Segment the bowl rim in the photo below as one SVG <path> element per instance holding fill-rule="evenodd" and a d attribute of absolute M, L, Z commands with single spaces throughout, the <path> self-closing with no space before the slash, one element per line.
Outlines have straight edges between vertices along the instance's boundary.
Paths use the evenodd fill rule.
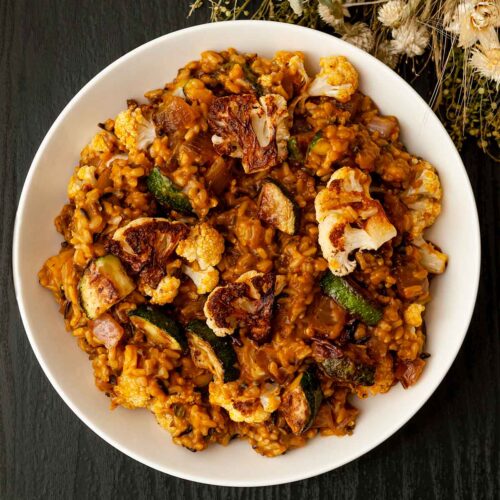
<path fill-rule="evenodd" d="M 23 185 L 17 208 L 13 233 L 12 258 L 13 278 L 16 297 L 24 329 L 32 349 L 43 371 L 53 387 L 66 404 L 81 421 L 96 434 L 109 444 L 131 458 L 160 472 L 199 483 L 222 486 L 241 487 L 252 487 L 278 485 L 306 479 L 331 471 L 359 458 L 378 446 L 401 429 L 417 413 L 433 394 L 449 371 L 462 345 L 469 328 L 477 299 L 481 266 L 481 247 L 480 228 L 476 202 L 468 174 L 457 150 L 449 135 L 441 122 L 422 97 L 399 75 L 376 58 L 362 50 L 330 34 L 302 26 L 287 24 L 288 28 L 297 32 L 298 37 L 301 32 L 314 32 L 318 38 L 335 38 L 340 45 L 344 45 L 368 58 L 382 71 L 390 72 L 409 93 L 427 107 L 427 111 L 435 117 L 455 155 L 454 162 L 457 168 L 462 168 L 465 174 L 464 190 L 469 191 L 475 212 L 471 214 L 475 233 L 470 236 L 474 239 L 477 258 L 476 266 L 477 273 L 471 277 L 470 288 L 474 291 L 468 309 L 464 314 L 465 321 L 463 330 L 448 364 L 442 372 L 441 376 L 435 378 L 424 396 L 411 414 L 405 419 L 351 456 L 341 460 L 333 467 L 328 464 L 319 465 L 314 472 L 301 473 L 297 471 L 292 479 L 285 477 L 270 481 L 257 479 L 250 482 L 230 480 L 224 481 L 214 480 L 201 474 L 195 475 L 174 469 L 169 466 L 161 465 L 137 453 L 110 436 L 97 425 L 87 419 L 80 411 L 77 405 L 64 391 L 41 354 L 36 340 L 30 328 L 27 316 L 27 308 L 24 302 L 20 272 L 21 264 L 18 258 L 22 224 L 25 208 L 27 194 L 44 149 L 75 103 L 104 76 L 116 67 L 141 52 L 168 39 L 173 39 L 188 32 L 193 33 L 219 29 L 220 25 L 236 25 L 248 27 L 265 24 L 270 29 L 274 26 L 284 24 L 275 21 L 233 20 L 215 23 L 205 23 L 170 32 L 149 41 L 126 53 L 108 65 L 89 80 L 71 99 L 64 107 L 50 127 L 40 145 L 32 161 Z"/>

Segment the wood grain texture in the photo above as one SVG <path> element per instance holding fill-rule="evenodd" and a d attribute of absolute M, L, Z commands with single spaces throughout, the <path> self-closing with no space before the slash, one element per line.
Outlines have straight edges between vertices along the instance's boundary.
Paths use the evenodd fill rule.
<path fill-rule="evenodd" d="M 141 44 L 165 33 L 206 21 L 206 11 L 186 19 L 187 0 L 98 0 L 94 1 L 0 0 L 0 195 L 1 213 L 0 286 L 2 297 L 0 304 L 1 331 L 0 336 L 0 499 L 138 498 L 213 499 L 267 499 L 436 498 L 492 499 L 500 496 L 499 436 L 500 360 L 497 240 L 500 216 L 499 188 L 500 168 L 469 144 L 462 153 L 476 195 L 481 223 L 483 251 L 482 277 L 478 301 L 468 336 L 455 363 L 442 384 L 424 408 L 401 430 L 371 453 L 333 472 L 302 482 L 270 488 L 237 489 L 203 486 L 158 473 L 128 458 L 108 445 L 82 424 L 57 395 L 40 369 L 24 333 L 14 296 L 11 267 L 11 238 L 17 202 L 31 161 L 45 133 L 69 99 L 95 74 L 118 57 Z M 425 94 L 429 90 L 427 81 L 421 78 L 415 85 Z"/>

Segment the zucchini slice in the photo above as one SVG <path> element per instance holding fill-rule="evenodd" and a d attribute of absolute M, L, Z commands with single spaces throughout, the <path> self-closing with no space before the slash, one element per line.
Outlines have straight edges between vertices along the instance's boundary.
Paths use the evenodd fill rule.
<path fill-rule="evenodd" d="M 135 327 L 143 331 L 150 342 L 168 347 L 170 349 L 184 351 L 187 347 L 187 339 L 180 325 L 173 319 L 163 312 L 161 308 L 148 305 L 142 305 L 129 313 L 130 320 Z"/>
<path fill-rule="evenodd" d="M 193 215 L 193 208 L 188 198 L 169 178 L 162 174 L 160 170 L 155 167 L 148 176 L 147 181 L 147 185 L 148 189 L 162 206 L 169 208 L 188 215 Z"/>
<path fill-rule="evenodd" d="M 259 206 L 258 217 L 271 226 L 287 234 L 292 235 L 297 231 L 299 223 L 299 208 L 293 199 L 292 195 L 282 186 L 272 179 L 267 179 L 263 181 L 259 197 Z"/>
<path fill-rule="evenodd" d="M 341 357 L 330 357 L 321 361 L 320 366 L 324 373 L 331 378 L 341 382 L 353 383 L 356 385 L 371 386 L 374 384 L 375 368 L 372 366 L 356 363 L 346 356 Z"/>
<path fill-rule="evenodd" d="M 366 324 L 372 326 L 376 325 L 382 318 L 383 312 L 374 305 L 366 298 L 363 295 L 361 291 L 345 278 L 333 275 L 330 271 L 327 271 L 321 280 L 320 285 L 324 293 L 333 299 L 350 314 L 364 322 Z"/>
<path fill-rule="evenodd" d="M 287 144 L 289 157 L 292 160 L 298 163 L 302 163 L 304 162 L 304 158 L 298 144 L 297 138 L 292 136 L 293 137 L 290 137 Z"/>
<path fill-rule="evenodd" d="M 127 274 L 120 260 L 115 255 L 106 255 L 92 261 L 86 268 L 78 285 L 80 303 L 88 318 L 94 320 L 132 292 L 135 288 L 135 284 Z"/>
<path fill-rule="evenodd" d="M 237 362 L 237 357 L 231 341 L 229 337 L 219 337 L 207 326 L 205 322 L 198 320 L 193 320 L 187 326 L 187 338 L 193 361 L 196 366 L 211 371 L 217 379 L 226 383 L 236 380 L 239 376 L 239 370 L 235 365 Z"/>
<path fill-rule="evenodd" d="M 321 404 L 323 397 L 319 380 L 313 369 L 309 368 L 308 370 L 298 375 L 285 391 L 280 408 L 287 423 L 294 434 L 300 434 L 308 430 L 313 423 Z"/>

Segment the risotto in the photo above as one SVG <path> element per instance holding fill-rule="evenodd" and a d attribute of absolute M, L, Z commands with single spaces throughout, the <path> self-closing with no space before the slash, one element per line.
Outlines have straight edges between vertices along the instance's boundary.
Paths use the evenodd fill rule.
<path fill-rule="evenodd" d="M 219 53 L 209 50 L 180 70 L 173 82 L 145 94 L 145 104 L 130 99 L 124 112 L 99 124 L 100 130 L 83 150 L 68 186 L 68 201 L 54 222 L 63 239 L 59 253 L 46 261 L 39 274 L 40 283 L 54 294 L 67 327 L 92 362 L 96 386 L 110 398 L 111 407 L 147 408 L 177 444 L 201 452 L 211 443 L 227 444 L 235 437 L 245 438 L 260 455 L 278 456 L 319 434 L 341 436 L 353 433 L 358 413 L 354 400 L 385 392 L 400 382 L 405 389 L 417 382 L 426 364 L 424 311 L 430 299 L 429 281 L 446 270 L 447 257 L 423 235 L 440 214 L 442 190 L 435 167 L 406 151 L 399 138 L 397 118 L 381 115 L 373 101 L 358 90 L 358 72 L 344 56 L 322 57 L 318 74 L 308 75 L 301 52 L 279 52 L 271 59 L 230 49 Z"/>

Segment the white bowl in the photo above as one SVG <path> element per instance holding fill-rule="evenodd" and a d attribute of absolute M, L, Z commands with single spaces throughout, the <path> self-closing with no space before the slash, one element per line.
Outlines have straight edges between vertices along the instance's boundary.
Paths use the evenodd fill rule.
<path fill-rule="evenodd" d="M 16 294 L 26 332 L 39 362 L 53 386 L 76 415 L 107 442 L 131 457 L 155 469 L 189 480 L 227 486 L 253 486 L 278 484 L 306 478 L 331 470 L 359 457 L 389 437 L 411 418 L 430 396 L 446 374 L 464 339 L 474 307 L 480 271 L 480 235 L 475 201 L 465 169 L 453 144 L 439 120 L 413 89 L 385 65 L 357 48 L 327 34 L 292 25 L 267 22 L 239 21 L 198 26 L 166 35 L 142 46 L 119 59 L 93 78 L 70 102 L 51 127 L 34 158 L 21 195 L 14 232 L 13 261 Z M 145 91 L 160 87 L 175 76 L 178 69 L 207 49 L 221 50 L 230 47 L 267 56 L 280 49 L 304 51 L 313 70 L 320 56 L 344 54 L 359 70 L 362 90 L 374 99 L 384 113 L 398 116 L 404 142 L 410 152 L 424 157 L 438 168 L 444 190 L 443 210 L 429 237 L 450 255 L 448 270 L 432 283 L 433 299 L 426 314 L 428 341 L 426 348 L 432 355 L 420 381 L 408 391 L 396 386 L 387 394 L 354 403 L 362 410 L 353 436 L 316 438 L 302 448 L 273 459 L 261 457 L 244 441 L 234 441 L 228 447 L 213 446 L 201 453 L 193 453 L 173 444 L 168 433 L 157 425 L 152 414 L 145 410 L 109 409 L 109 400 L 94 387 L 91 364 L 64 326 L 52 295 L 38 284 L 37 273 L 46 258 L 57 253 L 61 239 L 52 222 L 66 200 L 66 187 L 81 150 L 97 130 L 96 124 L 124 109 L 126 98 L 141 99 Z"/>

